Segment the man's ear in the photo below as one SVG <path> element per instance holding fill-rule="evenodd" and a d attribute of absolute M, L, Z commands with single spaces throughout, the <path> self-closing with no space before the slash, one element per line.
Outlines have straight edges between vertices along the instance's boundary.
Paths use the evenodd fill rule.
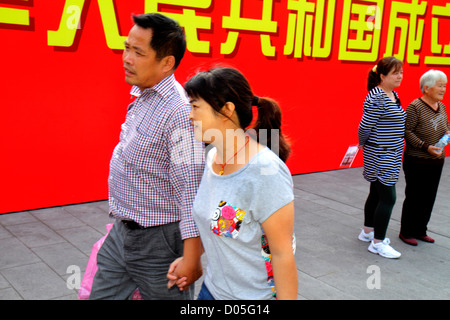
<path fill-rule="evenodd" d="M 169 72 L 174 70 L 175 66 L 175 57 L 171 55 L 163 58 L 163 68 L 164 72 Z"/>

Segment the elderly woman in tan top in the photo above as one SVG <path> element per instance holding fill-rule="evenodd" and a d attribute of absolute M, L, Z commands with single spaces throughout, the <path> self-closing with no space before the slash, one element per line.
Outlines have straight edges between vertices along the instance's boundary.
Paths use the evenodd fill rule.
<path fill-rule="evenodd" d="M 406 145 L 403 163 L 403 167 L 406 182 L 405 195 L 402 211 L 400 237 L 406 244 L 417 245 L 417 239 L 433 244 L 434 240 L 426 234 L 427 226 L 430 219 L 438 188 L 445 157 L 445 151 L 434 146 L 439 140 L 444 135 L 450 130 L 445 106 L 441 101 L 446 91 L 447 78 L 444 72 L 436 70 L 431 70 L 422 75 L 420 85 L 423 96 L 413 101 L 406 109 L 407 114 L 405 135 Z"/>

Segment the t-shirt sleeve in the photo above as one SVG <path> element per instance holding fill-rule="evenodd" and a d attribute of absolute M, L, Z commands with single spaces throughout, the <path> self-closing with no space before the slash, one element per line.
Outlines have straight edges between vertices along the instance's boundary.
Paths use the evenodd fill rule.
<path fill-rule="evenodd" d="M 269 159 L 265 159 L 259 169 L 259 174 L 256 178 L 253 199 L 252 214 L 254 219 L 260 223 L 262 223 L 273 214 L 280 209 L 294 200 L 293 186 L 293 182 L 291 174 L 287 166 L 279 158 L 273 155 Z"/>

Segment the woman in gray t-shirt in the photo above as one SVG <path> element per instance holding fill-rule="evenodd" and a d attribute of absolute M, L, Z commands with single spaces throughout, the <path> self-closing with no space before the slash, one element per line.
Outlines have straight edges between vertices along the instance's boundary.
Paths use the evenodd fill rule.
<path fill-rule="evenodd" d="M 212 146 L 207 154 L 206 165 L 193 207 L 193 215 L 198 227 L 207 259 L 206 274 L 198 299 L 244 299 L 249 300 L 276 299 L 297 299 L 297 272 L 294 256 L 295 246 L 294 227 L 293 181 L 285 162 L 291 152 L 281 133 L 281 110 L 274 100 L 254 96 L 246 79 L 239 71 L 229 68 L 218 68 L 207 72 L 198 73 L 186 83 L 185 88 L 191 100 L 191 110 L 190 117 L 196 138 Z M 176 266 L 179 260 L 173 264 L 169 273 L 169 279 L 178 280 L 178 285 L 183 288 L 183 278 L 176 275 Z M 253 116 L 252 106 L 258 107 L 258 117 L 250 130 Z"/>

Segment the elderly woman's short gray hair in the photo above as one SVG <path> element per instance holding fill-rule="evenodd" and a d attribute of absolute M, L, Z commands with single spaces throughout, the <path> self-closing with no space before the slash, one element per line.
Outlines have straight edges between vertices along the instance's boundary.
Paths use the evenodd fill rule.
<path fill-rule="evenodd" d="M 424 92 L 424 88 L 426 85 L 429 89 L 430 88 L 434 86 L 438 80 L 441 80 L 447 83 L 447 77 L 445 73 L 441 71 L 432 69 L 424 73 L 420 79 L 420 87 L 423 94 Z"/>

